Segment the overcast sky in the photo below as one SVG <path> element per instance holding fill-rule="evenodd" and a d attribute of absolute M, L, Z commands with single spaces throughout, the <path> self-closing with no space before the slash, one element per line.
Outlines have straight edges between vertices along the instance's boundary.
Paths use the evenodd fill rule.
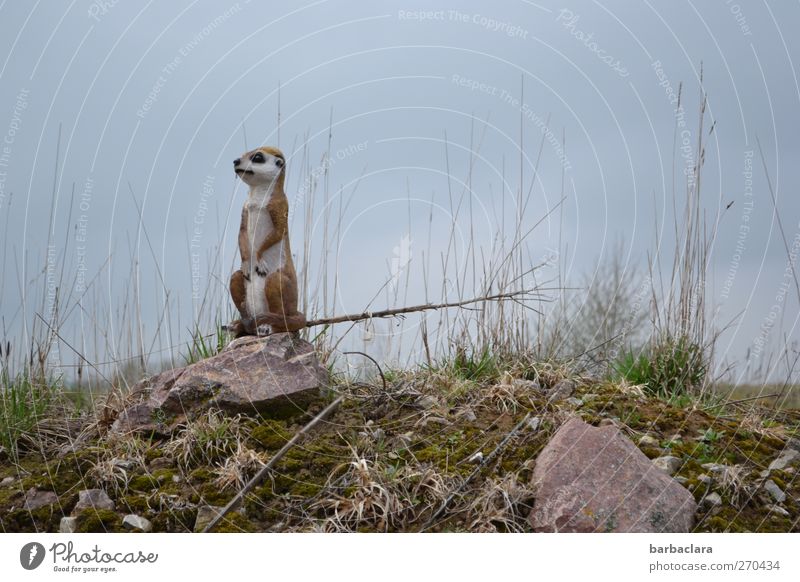
<path fill-rule="evenodd" d="M 543 144 L 527 220 L 533 225 L 565 195 L 562 223 L 545 221 L 527 243 L 532 262 L 556 256 L 568 280 L 590 270 L 622 240 L 625 260 L 642 266 L 664 227 L 663 240 L 669 240 L 673 185 L 681 192 L 684 160 L 673 139 L 696 146 L 701 62 L 708 99 L 706 162 L 702 196 L 710 227 L 721 213 L 707 292 L 719 327 L 734 321 L 718 345 L 718 356 L 739 362 L 761 342 L 797 337 L 798 301 L 786 252 L 800 247 L 800 90 L 797 79 L 799 3 L 730 1 L 418 2 L 377 3 L 326 1 L 303 3 L 76 0 L 69 2 L 0 2 L 0 221 L 2 236 L 0 319 L 11 338 L 48 305 L 45 275 L 59 273 L 61 302 L 83 301 L 70 312 L 71 325 L 86 324 L 94 308 L 113 310 L 137 289 L 146 336 L 160 325 L 165 288 L 177 314 L 171 336 L 183 340 L 198 305 L 192 290 L 214 288 L 222 298 L 235 255 L 235 232 L 246 190 L 231 172 L 231 161 L 246 149 L 265 144 L 279 145 L 287 153 L 294 251 L 301 251 L 306 232 L 317 246 L 326 234 L 316 218 L 325 202 L 322 185 L 311 189 L 308 176 L 323 177 L 323 154 L 330 150 L 328 195 L 338 214 L 342 198 L 342 233 L 331 250 L 341 293 L 327 299 L 329 312 L 361 311 L 396 269 L 407 269 L 408 291 L 398 302 L 424 301 L 422 255 L 436 256 L 448 246 L 449 191 L 469 188 L 476 244 L 487 249 L 519 194 L 520 173 L 527 192 Z M 775 214 L 756 140 L 762 148 L 779 210 Z M 126 326 L 112 316 L 105 329 L 122 338 Z M 681 82 L 685 117 L 675 118 L 675 99 Z M 75 328 L 64 331 L 85 347 L 88 340 Z M 131 258 L 139 263 L 139 280 L 131 281 Z M 314 199 L 311 225 L 301 211 Z M 463 254 L 468 233 L 457 236 Z"/>

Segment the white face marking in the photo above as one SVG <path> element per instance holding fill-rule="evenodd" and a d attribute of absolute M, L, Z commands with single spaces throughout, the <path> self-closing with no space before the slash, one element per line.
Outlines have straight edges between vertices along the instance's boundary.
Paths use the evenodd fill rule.
<path fill-rule="evenodd" d="M 250 186 L 269 186 L 274 185 L 284 169 L 285 163 L 280 157 L 258 150 L 254 150 L 243 155 L 239 160 L 239 164 L 234 167 L 236 173 L 244 182 Z"/>

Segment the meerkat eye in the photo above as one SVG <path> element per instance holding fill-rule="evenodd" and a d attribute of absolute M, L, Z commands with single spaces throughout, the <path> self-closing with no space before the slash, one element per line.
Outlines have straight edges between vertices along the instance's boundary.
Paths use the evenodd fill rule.
<path fill-rule="evenodd" d="M 275 165 L 280 168 L 284 166 L 285 163 L 283 159 L 278 157 L 275 160 Z"/>
<path fill-rule="evenodd" d="M 251 161 L 254 163 L 264 163 L 265 159 L 264 155 L 260 152 L 258 152 L 251 157 Z"/>

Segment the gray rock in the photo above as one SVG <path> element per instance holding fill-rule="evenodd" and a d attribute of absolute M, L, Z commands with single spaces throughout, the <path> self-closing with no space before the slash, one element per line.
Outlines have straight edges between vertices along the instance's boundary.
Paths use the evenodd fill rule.
<path fill-rule="evenodd" d="M 531 417 L 528 421 L 528 428 L 532 431 L 537 431 L 541 425 L 541 418 L 539 417 Z"/>
<path fill-rule="evenodd" d="M 557 382 L 549 392 L 548 402 L 551 403 L 562 401 L 572 396 L 575 391 L 577 386 L 574 381 L 565 379 Z"/>
<path fill-rule="evenodd" d="M 582 399 L 574 397 L 569 397 L 571 398 L 567 398 L 564 402 L 570 406 L 574 408 L 578 408 L 582 406 L 584 403 Z"/>
<path fill-rule="evenodd" d="M 102 509 L 111 510 L 115 510 L 115 504 L 106 493 L 106 492 L 100 489 L 89 489 L 78 492 L 79 499 L 73 510 L 73 515 L 85 509 L 91 509 L 98 510 Z"/>
<path fill-rule="evenodd" d="M 780 456 L 771 462 L 768 468 L 768 471 L 779 470 L 783 470 L 788 466 L 797 462 L 800 460 L 800 452 L 793 449 L 784 449 Z"/>
<path fill-rule="evenodd" d="M 786 443 L 785 447 L 788 449 L 794 450 L 798 452 L 800 452 L 800 439 L 794 438 L 789 438 Z"/>
<path fill-rule="evenodd" d="M 554 435 L 538 456 L 534 470 L 535 502 L 529 520 L 535 532 L 689 532 L 693 524 L 696 505 L 691 493 L 656 467 L 622 432 L 612 426 L 595 428 L 574 417 L 564 424 Z"/>
<path fill-rule="evenodd" d="M 701 483 L 708 485 L 712 484 L 712 478 L 708 475 L 704 473 L 705 474 L 702 474 L 698 475 L 697 480 Z"/>
<path fill-rule="evenodd" d="M 727 473 L 731 468 L 730 466 L 722 464 L 716 463 L 705 463 L 700 466 L 708 471 L 715 474 L 721 475 Z"/>
<path fill-rule="evenodd" d="M 466 408 L 458 415 L 466 421 L 471 423 L 477 421 L 477 416 L 471 408 Z"/>
<path fill-rule="evenodd" d="M 15 478 L 10 476 L 3 478 L 0 482 L 0 486 L 5 487 L 12 485 L 15 481 Z"/>
<path fill-rule="evenodd" d="M 678 458 L 673 456 L 663 456 L 651 460 L 654 466 L 671 476 L 678 472 L 682 465 L 682 461 Z"/>
<path fill-rule="evenodd" d="M 60 521 L 59 529 L 59 533 L 75 533 L 77 526 L 77 518 L 73 517 L 63 517 Z"/>
<path fill-rule="evenodd" d="M 434 397 L 430 395 L 426 395 L 417 400 L 417 405 L 423 409 L 428 410 L 435 408 L 439 406 L 439 401 Z"/>
<path fill-rule="evenodd" d="M 147 532 L 152 531 L 152 525 L 150 521 L 143 517 L 133 514 L 128 514 L 123 519 L 123 527 L 128 530 Z"/>
<path fill-rule="evenodd" d="M 687 486 L 686 485 L 688 482 L 688 478 L 680 476 L 677 476 L 673 478 L 683 486 Z"/>
<path fill-rule="evenodd" d="M 199 507 L 194 528 L 194 532 L 198 533 L 203 531 L 208 524 L 219 514 L 220 514 L 223 508 L 215 506 L 206 506 L 208 505 Z"/>
<path fill-rule="evenodd" d="M 702 502 L 702 506 L 707 509 L 712 509 L 718 507 L 722 505 L 722 500 L 719 494 L 713 491 L 703 498 Z"/>
<path fill-rule="evenodd" d="M 47 506 L 57 504 L 59 501 L 58 497 L 53 491 L 40 491 L 34 488 L 30 488 L 26 493 L 23 505 L 24 509 L 31 511 Z"/>
<path fill-rule="evenodd" d="M 266 337 L 245 337 L 234 340 L 219 354 L 182 368 L 171 370 L 139 383 L 132 391 L 137 397 L 133 404 L 121 412 L 112 427 L 112 432 L 122 433 L 137 432 L 168 434 L 179 424 L 187 419 L 196 417 L 213 407 L 229 414 L 258 412 L 288 406 L 304 410 L 328 383 L 328 370 L 320 363 L 311 344 L 290 333 L 277 333 Z"/>
<path fill-rule="evenodd" d="M 772 504 L 765 507 L 772 513 L 775 513 L 784 517 L 789 517 L 791 516 L 790 512 L 783 508 L 777 505 Z"/>
<path fill-rule="evenodd" d="M 659 444 L 659 440 L 654 437 L 650 435 L 643 435 L 639 440 L 639 444 L 641 447 L 645 447 L 660 448 Z"/>
<path fill-rule="evenodd" d="M 780 503 L 784 502 L 786 499 L 786 495 L 774 481 L 770 479 L 765 482 L 763 486 L 765 491 L 770 495 L 775 502 Z"/>

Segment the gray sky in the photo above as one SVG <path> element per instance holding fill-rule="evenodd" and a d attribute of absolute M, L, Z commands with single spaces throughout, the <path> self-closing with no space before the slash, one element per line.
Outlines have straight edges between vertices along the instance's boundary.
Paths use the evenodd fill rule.
<path fill-rule="evenodd" d="M 61 300 L 74 304 L 87 286 L 83 301 L 70 312 L 65 332 L 90 353 L 92 313 L 106 310 L 104 330 L 121 342 L 128 333 L 114 310 L 136 286 L 130 279 L 132 257 L 138 262 L 141 315 L 147 337 L 159 324 L 166 288 L 174 307 L 171 338 L 184 340 L 198 302 L 192 300 L 192 288 L 212 288 L 223 298 L 235 251 L 235 231 L 245 190 L 231 172 L 231 161 L 247 147 L 276 143 L 290 156 L 288 193 L 299 210 L 313 197 L 315 218 L 324 204 L 323 188 L 308 188 L 308 174 L 319 176 L 332 125 L 329 191 L 338 215 L 339 187 L 344 194 L 343 229 L 329 262 L 340 278 L 340 294 L 328 299 L 328 309 L 339 313 L 361 311 L 400 263 L 409 285 L 397 303 L 424 301 L 422 255 L 436 256 L 446 248 L 450 189 L 460 193 L 469 174 L 476 244 L 488 247 L 520 190 L 520 118 L 523 125 L 522 179 L 528 191 L 543 129 L 546 135 L 527 220 L 532 224 L 558 202 L 565 178 L 563 225 L 546 221 L 528 241 L 533 263 L 557 253 L 568 279 L 588 271 L 622 239 L 627 261 L 643 265 L 665 218 L 663 242 L 669 247 L 673 183 L 685 166 L 680 150 L 674 150 L 675 94 L 682 82 L 686 137 L 694 149 L 700 98 L 699 73 L 702 61 L 708 101 L 706 128 L 717 123 L 707 142 L 703 197 L 710 225 L 727 204 L 712 252 L 713 271 L 708 291 L 719 328 L 740 315 L 718 344 L 718 356 L 739 362 L 761 339 L 797 338 L 798 301 L 781 238 L 756 143 L 760 139 L 788 246 L 800 245 L 800 165 L 800 91 L 795 64 L 800 52 L 791 24 L 800 22 L 800 4 L 784 2 L 501 2 L 302 3 L 179 1 L 169 3 L 77 0 L 70 3 L 4 2 L 0 5 L 0 134 L 0 223 L 3 229 L 1 319 L 11 338 L 48 305 L 46 276 L 59 273 Z M 307 231 L 314 246 L 324 238 L 323 224 L 294 212 L 291 242 L 300 251 Z M 433 268 L 429 285 L 438 300 L 442 274 Z M 463 253 L 469 233 L 465 225 L 456 240 Z M 222 261 L 211 260 L 220 241 Z M 470 170 L 470 149 L 478 154 Z M 48 272 L 48 231 L 52 240 Z"/>

